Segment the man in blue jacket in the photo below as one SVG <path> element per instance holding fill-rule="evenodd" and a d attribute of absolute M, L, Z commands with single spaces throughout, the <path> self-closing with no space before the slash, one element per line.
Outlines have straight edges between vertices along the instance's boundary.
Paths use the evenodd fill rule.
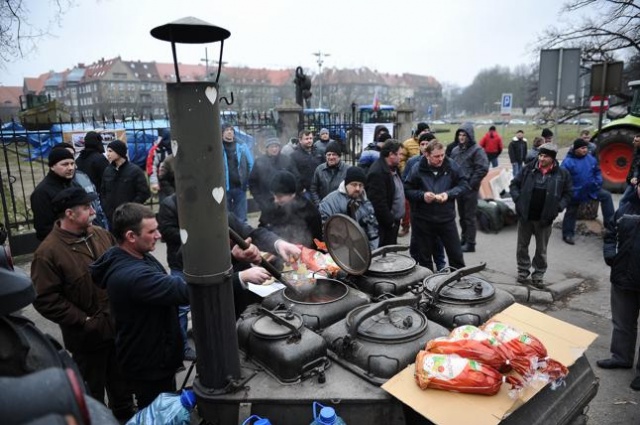
<path fill-rule="evenodd" d="M 575 244 L 574 236 L 578 209 L 580 205 L 593 199 L 597 199 L 600 203 L 603 217 L 603 222 L 606 226 L 609 221 L 613 219 L 614 213 L 614 208 L 611 193 L 602 188 L 602 176 L 597 160 L 593 155 L 589 155 L 589 143 L 581 138 L 577 138 L 573 144 L 573 148 L 562 162 L 561 167 L 567 170 L 571 174 L 573 187 L 573 193 L 571 201 L 566 210 L 562 225 L 563 240 L 568 244 L 573 245 Z"/>
<path fill-rule="evenodd" d="M 235 141 L 235 131 L 233 126 L 229 125 L 225 125 L 222 132 L 223 148 L 223 153 L 226 176 L 226 189 L 227 209 L 238 217 L 242 222 L 247 222 L 247 201 L 246 192 L 248 188 L 249 177 L 252 169 L 254 161 L 247 144 Z"/>
<path fill-rule="evenodd" d="M 467 175 L 462 170 L 458 164 L 445 156 L 445 147 L 435 138 L 429 143 L 420 162 L 412 167 L 404 183 L 404 190 L 410 204 L 413 230 L 416 239 L 422 246 L 414 252 L 418 255 L 417 260 L 419 264 L 435 271 L 432 258 L 437 252 L 436 248 L 438 238 L 442 241 L 449 261 L 449 265 L 457 269 L 465 266 L 461 244 L 455 221 L 455 199 L 465 195 L 469 190 Z"/>

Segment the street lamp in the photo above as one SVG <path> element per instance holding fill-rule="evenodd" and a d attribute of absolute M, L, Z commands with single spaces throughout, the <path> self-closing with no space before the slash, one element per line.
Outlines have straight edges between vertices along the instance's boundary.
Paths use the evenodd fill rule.
<path fill-rule="evenodd" d="M 318 79 L 319 87 L 318 108 L 322 108 L 322 65 L 324 62 L 324 58 L 325 58 L 332 55 L 331 54 L 322 52 L 323 51 L 319 51 L 312 54 L 317 57 L 317 62 L 319 69 Z"/>

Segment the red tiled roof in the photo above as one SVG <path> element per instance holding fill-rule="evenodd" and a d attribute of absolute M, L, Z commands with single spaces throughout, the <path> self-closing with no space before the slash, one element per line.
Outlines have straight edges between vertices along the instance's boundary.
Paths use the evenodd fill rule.
<path fill-rule="evenodd" d="M 105 75 L 111 68 L 120 58 L 116 56 L 116 58 L 106 60 L 102 59 L 98 61 L 91 64 L 85 68 L 84 80 L 90 80 L 99 79 Z"/>
<path fill-rule="evenodd" d="M 12 106 L 19 107 L 20 105 L 19 97 L 24 93 L 22 87 L 16 86 L 0 86 L 0 106 Z"/>
<path fill-rule="evenodd" d="M 44 84 L 47 79 L 49 79 L 54 72 L 50 71 L 37 77 L 24 78 L 24 88 L 26 92 L 37 94 L 41 94 L 44 88 Z"/>

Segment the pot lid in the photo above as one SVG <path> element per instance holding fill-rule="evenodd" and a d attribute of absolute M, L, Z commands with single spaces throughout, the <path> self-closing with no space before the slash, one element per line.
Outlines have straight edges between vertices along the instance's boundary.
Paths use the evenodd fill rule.
<path fill-rule="evenodd" d="M 346 322 L 349 332 L 353 334 L 352 329 L 354 325 L 358 326 L 357 331 L 357 337 L 366 340 L 374 342 L 399 343 L 414 339 L 421 336 L 427 331 L 428 320 L 424 314 L 418 310 L 409 306 L 404 306 L 392 307 L 376 313 L 367 317 L 358 324 L 358 315 L 372 306 L 364 305 L 354 309 L 346 316 Z"/>
<path fill-rule="evenodd" d="M 399 254 L 395 251 L 406 250 L 410 247 L 401 245 L 390 245 L 378 249 L 371 253 L 372 259 L 367 274 L 382 275 L 400 275 L 409 273 L 414 269 L 417 263 L 414 259 L 409 256 Z"/>
<path fill-rule="evenodd" d="M 289 311 L 274 311 L 262 316 L 253 323 L 252 328 L 252 332 L 257 336 L 267 339 L 279 339 L 288 337 L 298 333 L 303 325 L 303 320 L 300 315 Z"/>
<path fill-rule="evenodd" d="M 430 292 L 432 296 L 436 297 L 441 301 L 455 303 L 477 303 L 485 301 L 493 297 L 495 293 L 495 289 L 493 285 L 484 279 L 474 276 L 464 276 L 460 278 L 442 286 L 442 283 L 450 277 L 449 273 L 438 273 L 427 277 L 424 281 L 425 291 Z M 439 294 L 433 293 L 439 289 Z"/>
<path fill-rule="evenodd" d="M 364 231 L 355 220 L 343 214 L 335 214 L 328 219 L 324 227 L 325 240 L 328 252 L 339 267 L 343 270 L 352 275 L 362 275 L 369 269 L 371 261 L 371 253 L 367 236 Z"/>

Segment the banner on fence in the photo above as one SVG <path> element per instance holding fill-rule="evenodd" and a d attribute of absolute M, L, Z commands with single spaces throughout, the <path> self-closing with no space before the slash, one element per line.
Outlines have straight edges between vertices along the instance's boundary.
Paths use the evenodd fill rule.
<path fill-rule="evenodd" d="M 108 144 L 116 139 L 122 141 L 126 144 L 127 142 L 126 129 L 96 129 L 89 131 L 94 131 L 101 134 L 105 148 Z M 63 141 L 74 145 L 76 152 L 81 152 L 84 148 L 84 138 L 87 132 L 86 130 L 80 130 L 76 131 L 63 131 Z"/>
<path fill-rule="evenodd" d="M 364 146 L 373 141 L 373 137 L 374 131 L 376 126 L 381 125 L 385 126 L 392 137 L 394 136 L 394 123 L 363 123 L 362 127 Z"/>

